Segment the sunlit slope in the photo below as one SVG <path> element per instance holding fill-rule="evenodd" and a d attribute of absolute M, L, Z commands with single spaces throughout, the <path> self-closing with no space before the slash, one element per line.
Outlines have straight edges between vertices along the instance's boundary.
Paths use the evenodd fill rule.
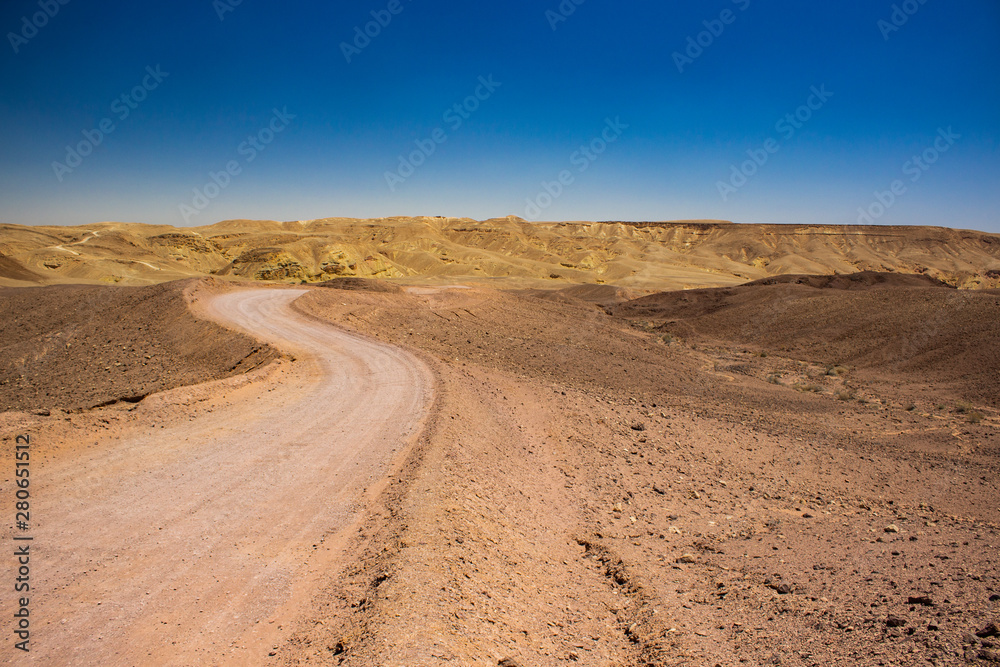
<path fill-rule="evenodd" d="M 923 273 L 962 286 L 997 285 L 1000 278 L 1000 235 L 938 227 L 747 225 L 710 221 L 689 221 L 670 223 L 529 223 L 514 217 L 480 221 L 454 218 L 402 217 L 365 220 L 337 218 L 291 222 L 233 220 L 195 229 L 125 223 L 104 223 L 82 227 L 48 227 L 0 226 L 0 285 L 72 282 L 146 284 L 203 274 L 264 281 L 317 282 L 340 276 L 404 279 L 413 282 L 482 281 L 500 278 L 514 286 L 562 286 L 568 283 L 611 284 L 640 289 L 663 289 L 731 285 L 782 273 L 827 274 L 867 270 Z"/>

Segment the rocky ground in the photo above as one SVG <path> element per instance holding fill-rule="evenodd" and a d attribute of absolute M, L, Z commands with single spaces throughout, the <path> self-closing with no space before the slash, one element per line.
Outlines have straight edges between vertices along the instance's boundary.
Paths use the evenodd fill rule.
<path fill-rule="evenodd" d="M 191 280 L 139 288 L 64 285 L 41 288 L 0 288 L 0 411 L 13 410 L 48 412 L 55 408 L 79 410 L 120 401 L 136 402 L 153 393 L 172 388 L 243 373 L 265 365 L 277 356 L 274 350 L 248 336 L 227 330 L 198 318 L 191 312 L 189 290 L 202 283 Z"/>
<path fill-rule="evenodd" d="M 349 290 L 316 288 L 295 303 L 301 312 L 409 349 L 426 361 L 436 377 L 436 402 L 422 438 L 376 494 L 356 532 L 329 538 L 343 554 L 318 580 L 310 603 L 278 623 L 280 639 L 260 655 L 260 662 L 280 664 L 407 665 L 930 665 L 991 664 L 1000 650 L 999 494 L 996 487 L 1000 447 L 994 347 L 989 321 L 998 321 L 994 295 L 957 302 L 921 345 L 930 348 L 966 329 L 968 344 L 935 359 L 922 347 L 917 365 L 860 355 L 841 366 L 843 352 L 869 347 L 869 320 L 878 320 L 882 349 L 900 345 L 893 312 L 886 304 L 922 302 L 926 293 L 897 290 L 846 302 L 800 294 L 792 301 L 770 297 L 680 313 L 665 296 L 656 307 L 629 313 L 608 293 L 567 294 L 412 286 L 402 293 L 366 290 L 361 282 Z M 830 339 L 796 347 L 782 338 L 792 316 L 814 301 L 828 324 L 854 317 L 854 327 L 812 329 Z M 112 407 L 72 416 L 74 432 L 80 431 Z M 947 368 L 971 360 L 968 372 L 949 373 Z M 920 321 L 898 333 L 911 341 Z M 723 307 L 746 309 L 727 321 Z M 878 303 L 879 317 L 857 305 Z"/>
<path fill-rule="evenodd" d="M 404 297 L 323 291 L 304 297 L 299 307 L 344 325 L 423 352 L 438 371 L 442 389 L 433 427 L 352 545 L 360 557 L 345 579 L 337 577 L 319 596 L 318 611 L 278 654 L 284 662 L 359 665 L 497 664 L 508 658 L 522 665 L 623 664 L 943 665 L 995 659 L 991 623 L 998 617 L 998 421 L 995 407 L 976 405 L 984 417 L 974 424 L 959 392 L 933 413 L 910 408 L 909 393 L 922 377 L 898 372 L 873 390 L 849 368 L 827 376 L 823 366 L 737 346 L 674 341 L 586 304 L 481 290 L 419 290 Z M 821 376 L 830 389 L 815 392 L 765 380 L 780 365 Z M 842 401 L 832 387 L 847 381 L 856 393 Z"/>

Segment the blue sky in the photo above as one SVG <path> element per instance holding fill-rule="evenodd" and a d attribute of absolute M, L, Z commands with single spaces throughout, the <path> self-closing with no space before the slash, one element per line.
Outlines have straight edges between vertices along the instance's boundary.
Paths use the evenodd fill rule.
<path fill-rule="evenodd" d="M 234 218 L 303 219 L 332 216 L 447 215 L 482 219 L 510 214 L 546 220 L 646 220 L 720 218 L 743 222 L 852 223 L 931 224 L 1000 232 L 1000 5 L 994 0 L 811 3 L 750 0 L 600 2 L 595 0 L 482 3 L 397 0 L 345 3 L 184 0 L 162 5 L 111 0 L 7 0 L 0 13 L 0 223 L 83 224 L 107 220 L 199 225 Z"/>

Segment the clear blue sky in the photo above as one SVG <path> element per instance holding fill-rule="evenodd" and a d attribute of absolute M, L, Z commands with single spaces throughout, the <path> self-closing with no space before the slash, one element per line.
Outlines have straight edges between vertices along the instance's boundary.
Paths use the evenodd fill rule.
<path fill-rule="evenodd" d="M 407 0 L 342 3 L 247 0 L 180 0 L 170 3 L 7 0 L 0 13 L 0 223 L 83 224 L 106 220 L 195 225 L 233 218 L 303 219 L 330 216 L 446 215 L 484 218 L 511 214 L 556 220 L 720 218 L 743 222 L 854 223 L 866 209 L 879 224 L 935 224 L 1000 232 L 1000 4 L 995 1 L 846 0 L 830 3 L 755 0 L 583 2 L 563 17 L 559 0 L 484 2 Z M 366 26 L 375 36 L 343 51 L 374 16 L 387 24 Z M 114 130 L 96 142 L 101 124 Z"/>

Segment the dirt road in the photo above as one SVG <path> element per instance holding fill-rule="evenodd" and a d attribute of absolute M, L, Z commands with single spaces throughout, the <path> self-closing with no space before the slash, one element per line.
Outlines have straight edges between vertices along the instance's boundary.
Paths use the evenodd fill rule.
<path fill-rule="evenodd" d="M 296 355 L 297 360 L 281 382 L 260 381 L 245 388 L 239 400 L 208 415 L 153 424 L 47 463 L 32 471 L 33 514 L 35 518 L 33 618 L 32 663 L 90 665 L 260 663 L 311 598 L 311 579 L 336 556 L 339 532 L 353 522 L 364 488 L 384 476 L 394 457 L 416 437 L 434 393 L 430 372 L 422 362 L 397 348 L 354 335 L 299 315 L 290 306 L 302 290 L 247 290 L 214 297 L 204 306 L 209 313 Z"/>

